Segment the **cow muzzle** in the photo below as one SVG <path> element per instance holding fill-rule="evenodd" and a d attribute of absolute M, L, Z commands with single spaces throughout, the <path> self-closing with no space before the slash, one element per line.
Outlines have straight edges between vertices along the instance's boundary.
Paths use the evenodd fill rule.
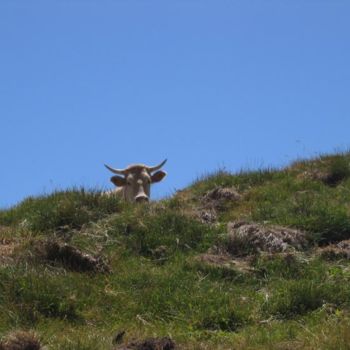
<path fill-rule="evenodd" d="M 149 202 L 149 198 L 145 195 L 139 195 L 135 197 L 135 201 L 138 203 L 144 203 Z"/>

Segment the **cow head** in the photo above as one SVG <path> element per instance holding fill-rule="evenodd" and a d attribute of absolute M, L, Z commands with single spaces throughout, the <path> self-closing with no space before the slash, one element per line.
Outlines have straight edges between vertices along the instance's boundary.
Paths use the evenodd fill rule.
<path fill-rule="evenodd" d="M 150 187 L 152 183 L 160 182 L 166 175 L 166 172 L 159 170 L 166 162 L 166 160 L 156 166 L 147 166 L 143 164 L 139 164 L 131 165 L 124 169 L 114 169 L 107 165 L 104 166 L 116 175 L 111 178 L 111 182 L 118 187 L 122 187 L 123 196 L 126 201 L 133 202 L 148 202 L 150 198 Z"/>

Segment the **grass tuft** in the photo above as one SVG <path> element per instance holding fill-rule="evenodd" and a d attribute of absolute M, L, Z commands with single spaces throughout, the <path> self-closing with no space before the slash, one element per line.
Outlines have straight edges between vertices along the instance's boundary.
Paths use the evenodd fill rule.
<path fill-rule="evenodd" d="M 30 197 L 15 207 L 8 210 L 0 211 L 0 225 L 22 225 L 34 232 L 38 232 L 47 233 L 47 231 L 51 231 L 75 229 L 80 229 L 83 225 L 92 221 L 96 221 L 120 210 L 122 205 L 117 197 L 113 196 L 105 196 L 97 192 L 92 192 L 83 189 L 79 190 L 56 192 L 47 196 L 43 196 L 36 198 Z"/>
<path fill-rule="evenodd" d="M 149 207 L 145 206 L 140 208 L 134 208 L 114 218 L 111 224 L 111 234 L 122 238 L 128 248 L 140 255 L 157 258 L 162 251 L 166 255 L 172 255 L 178 251 L 190 251 L 196 249 L 205 249 L 209 247 L 213 236 L 216 233 L 211 228 L 188 215 L 172 208 L 164 207 Z"/>

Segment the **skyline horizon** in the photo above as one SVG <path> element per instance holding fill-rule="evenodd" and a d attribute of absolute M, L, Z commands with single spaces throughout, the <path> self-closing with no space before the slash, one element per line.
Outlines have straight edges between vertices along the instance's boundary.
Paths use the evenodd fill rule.
<path fill-rule="evenodd" d="M 160 0 L 140 1 L 65 1 L 53 2 L 13 0 L 0 2 L 0 143 L 3 167 L 0 176 L 0 208 L 8 207 L 31 195 L 74 186 L 112 188 L 104 162 L 118 168 L 137 162 L 152 164 L 167 158 L 167 179 L 153 187 L 153 198 L 160 198 L 188 185 L 197 177 L 223 166 L 233 172 L 241 169 L 285 165 L 299 157 L 306 158 L 340 149 L 349 149 L 350 107 L 350 40 L 349 3 L 343 0 L 290 2 L 227 1 L 197 0 L 166 2 Z"/>
<path fill-rule="evenodd" d="M 152 190 L 157 188 L 158 183 L 151 186 L 151 200 L 157 200 L 155 201 L 166 199 L 172 196 L 177 192 L 185 189 L 197 181 L 199 181 L 218 172 L 227 172 L 234 175 L 239 175 L 240 173 L 270 170 L 273 171 L 280 171 L 299 161 L 309 161 L 320 157 L 336 155 L 337 154 L 345 154 L 350 153 L 350 147 L 346 149 L 342 149 L 335 147 L 333 151 L 325 152 L 320 153 L 316 152 L 312 155 L 304 156 L 297 156 L 295 159 L 289 160 L 284 163 L 279 165 L 275 164 L 256 166 L 255 168 L 248 165 L 235 169 L 228 169 L 225 165 L 219 166 L 215 169 L 197 175 L 181 188 L 168 189 L 170 192 L 162 193 L 157 193 L 154 195 Z M 107 185 L 92 185 L 91 187 L 77 184 L 74 184 L 68 187 L 63 187 L 51 188 L 47 190 L 45 189 L 36 193 L 34 193 L 22 198 L 18 202 L 7 205 L 0 206 L 0 210 L 6 210 L 16 206 L 22 202 L 30 198 L 42 197 L 42 196 L 46 197 L 58 192 L 73 191 L 81 191 L 102 192 L 112 190 L 116 188 L 110 181 L 107 176 Z M 165 163 L 164 169 L 167 173 L 167 175 L 163 181 L 166 181 L 168 176 Z M 128 165 L 135 164 L 136 163 L 131 163 Z"/>

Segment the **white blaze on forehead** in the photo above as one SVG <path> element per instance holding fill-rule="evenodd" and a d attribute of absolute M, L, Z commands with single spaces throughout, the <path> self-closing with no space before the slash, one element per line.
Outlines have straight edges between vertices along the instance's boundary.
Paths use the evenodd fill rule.
<path fill-rule="evenodd" d="M 148 200 L 150 195 L 150 186 L 151 178 L 147 171 L 144 167 L 140 165 L 135 165 L 137 166 L 128 167 L 128 173 L 126 176 L 127 181 L 124 190 L 126 199 L 130 201 L 134 201 L 141 198 Z"/>

